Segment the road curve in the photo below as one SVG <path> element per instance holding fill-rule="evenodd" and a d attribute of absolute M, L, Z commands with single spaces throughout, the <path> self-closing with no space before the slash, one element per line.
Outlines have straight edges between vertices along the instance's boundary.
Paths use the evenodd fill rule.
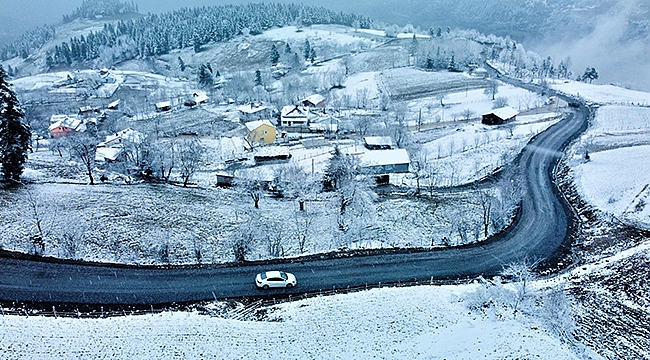
<path fill-rule="evenodd" d="M 520 259 L 547 259 L 557 252 L 567 235 L 567 215 L 563 205 L 556 195 L 551 173 L 565 145 L 586 123 L 588 109 L 582 108 L 537 136 L 526 146 L 518 160 L 525 182 L 519 185 L 525 190 L 519 221 L 502 238 L 468 247 L 425 252 L 381 255 L 299 262 L 288 261 L 281 265 L 262 265 L 195 267 L 162 269 L 149 267 L 123 266 L 114 267 L 103 265 L 0 257 L 0 301 L 32 303 L 106 305 L 155 305 L 281 293 L 300 293 L 339 288 L 421 279 L 450 279 L 497 274 L 504 265 Z M 253 283 L 254 275 L 271 267 L 295 273 L 299 286 L 290 290 L 272 290 L 266 293 L 256 289 Z"/>

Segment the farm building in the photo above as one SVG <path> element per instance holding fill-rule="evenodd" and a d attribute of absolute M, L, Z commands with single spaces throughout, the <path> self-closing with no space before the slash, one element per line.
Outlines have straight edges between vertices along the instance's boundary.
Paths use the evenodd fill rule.
<path fill-rule="evenodd" d="M 167 101 L 163 102 L 159 102 L 155 104 L 157 111 L 162 112 L 170 111 L 172 109 L 172 105 L 171 102 Z"/>
<path fill-rule="evenodd" d="M 254 155 L 254 159 L 256 163 L 284 161 L 291 159 L 292 155 L 287 147 L 269 147 L 265 148 L 261 148 L 257 150 Z M 271 174 L 271 180 L 274 178 Z"/>
<path fill-rule="evenodd" d="M 515 120 L 517 115 L 519 114 L 517 111 L 509 107 L 502 108 L 496 109 L 488 113 L 482 115 L 482 123 L 488 125 L 499 125 L 511 120 Z"/>
<path fill-rule="evenodd" d="M 240 121 L 250 121 L 261 120 L 265 118 L 269 118 L 272 114 L 270 108 L 262 104 L 258 103 L 250 103 L 243 106 L 238 107 L 237 110 L 239 111 Z"/>
<path fill-rule="evenodd" d="M 275 126 L 268 120 L 259 120 L 246 123 L 247 133 L 246 139 L 250 145 L 258 144 L 264 146 L 268 145 L 276 141 L 277 135 L 277 131 Z"/>
<path fill-rule="evenodd" d="M 361 168 L 367 173 L 375 175 L 397 173 L 404 173 L 409 172 L 410 158 L 407 151 L 404 149 L 394 149 L 392 150 L 380 150 L 368 151 L 360 155 Z"/>
<path fill-rule="evenodd" d="M 48 129 L 54 138 L 58 138 L 62 136 L 66 136 L 71 134 L 75 132 L 84 132 L 87 128 L 85 120 L 80 118 L 78 115 L 52 115 L 51 120 L 50 119 L 51 124 Z"/>
<path fill-rule="evenodd" d="M 306 98 L 301 101 L 302 105 L 306 107 L 317 107 L 324 108 L 325 106 L 325 100 L 326 100 L 324 96 L 318 94 L 314 94 Z"/>
<path fill-rule="evenodd" d="M 210 98 L 208 97 L 206 93 L 201 91 L 198 91 L 193 93 L 193 101 L 197 104 L 204 104 L 208 102 Z"/>
<path fill-rule="evenodd" d="M 387 150 L 392 149 L 393 145 L 391 137 L 364 137 L 364 145 L 367 149 L 372 150 Z"/>
<path fill-rule="evenodd" d="M 304 107 L 298 106 L 284 106 L 281 112 L 281 126 L 302 126 L 307 124 L 309 115 L 309 109 Z"/>

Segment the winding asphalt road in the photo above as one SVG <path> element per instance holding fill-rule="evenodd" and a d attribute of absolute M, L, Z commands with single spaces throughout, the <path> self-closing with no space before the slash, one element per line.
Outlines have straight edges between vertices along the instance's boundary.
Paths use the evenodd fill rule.
<path fill-rule="evenodd" d="M 0 301 L 63 304 L 108 305 L 156 305 L 217 299 L 290 293 L 297 294 L 322 290 L 420 279 L 452 279 L 497 274 L 503 266 L 520 259 L 547 259 L 557 252 L 567 235 L 567 216 L 564 206 L 557 197 L 551 174 L 564 146 L 586 123 L 587 109 L 580 107 L 576 112 L 539 135 L 525 148 L 518 160 L 526 181 L 520 185 L 525 191 L 519 220 L 507 233 L 486 243 L 462 248 L 423 252 L 367 256 L 299 262 L 295 261 L 272 266 L 256 264 L 237 267 L 233 266 L 160 269 L 149 267 L 124 266 L 116 267 L 96 264 L 70 263 L 55 260 L 46 262 L 29 259 L 16 259 L 9 256 L 0 257 Z M 270 268 L 278 268 L 295 274 L 299 284 L 295 289 L 263 291 L 256 289 L 253 282 L 255 274 Z"/>

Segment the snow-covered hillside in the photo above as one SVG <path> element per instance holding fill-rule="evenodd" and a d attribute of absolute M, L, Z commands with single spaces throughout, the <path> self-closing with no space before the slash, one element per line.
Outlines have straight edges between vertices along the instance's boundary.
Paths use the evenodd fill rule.
<path fill-rule="evenodd" d="M 177 358 L 190 359 L 209 358 L 232 359 L 441 359 L 581 359 L 572 347 L 558 339 L 546 325 L 544 316 L 552 309 L 542 306 L 532 309 L 541 315 L 521 315 L 514 317 L 507 301 L 495 306 L 504 306 L 495 314 L 472 308 L 473 300 L 481 298 L 480 285 L 433 287 L 391 288 L 309 299 L 282 305 L 270 310 L 267 321 L 244 321 L 180 312 L 166 312 L 161 314 L 91 320 L 58 318 L 5 316 L 0 319 L 0 356 L 6 359 L 18 359 L 29 353 L 31 358 L 64 359 L 100 359 L 104 358 L 159 359 Z M 507 298 L 513 294 L 504 288 L 498 292 Z"/>

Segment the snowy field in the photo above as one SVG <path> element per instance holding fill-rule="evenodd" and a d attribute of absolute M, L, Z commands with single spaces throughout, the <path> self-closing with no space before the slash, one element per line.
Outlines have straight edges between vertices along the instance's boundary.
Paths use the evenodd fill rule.
<path fill-rule="evenodd" d="M 573 157 L 570 161 L 574 170 L 575 181 L 579 192 L 587 201 L 602 210 L 617 217 L 622 221 L 647 228 L 650 224 L 650 209 L 646 206 L 650 192 L 650 167 L 647 160 L 650 153 L 650 107 L 606 106 L 598 109 L 596 116 L 588 130 L 572 149 Z M 588 150 L 590 159 L 585 162 L 584 155 Z"/>
<path fill-rule="evenodd" d="M 575 169 L 576 182 L 580 192 L 588 202 L 602 210 L 618 217 L 624 222 L 636 224 L 645 227 L 650 227 L 650 161 L 650 146 L 634 146 L 594 153 L 590 153 L 590 160 L 579 165 Z"/>
<path fill-rule="evenodd" d="M 481 115 L 492 111 L 494 104 L 490 97 L 485 95 L 483 89 L 469 90 L 465 91 L 455 92 L 446 94 L 443 100 L 444 107 L 440 106 L 440 99 L 436 97 L 424 97 L 419 99 L 402 102 L 409 111 L 406 116 L 410 126 L 416 126 L 421 111 L 423 125 L 435 123 L 453 122 L 465 119 L 465 113 L 469 111 L 472 119 L 479 118 Z M 544 97 L 524 89 L 502 84 L 498 89 L 496 97 L 508 99 L 508 106 L 522 112 L 541 107 L 548 102 L 548 98 Z"/>
<path fill-rule="evenodd" d="M 517 121 L 506 126 L 495 127 L 478 124 L 471 124 L 460 127 L 453 133 L 423 144 L 419 156 L 419 160 L 424 162 L 435 170 L 435 177 L 420 180 L 425 185 L 432 181 L 436 187 L 453 186 L 461 185 L 475 181 L 492 174 L 497 170 L 514 159 L 526 145 L 532 137 L 545 130 L 559 120 L 559 116 L 553 113 L 536 115 L 520 116 Z M 394 184 L 413 186 L 415 179 L 408 176 L 394 178 Z"/>
<path fill-rule="evenodd" d="M 566 80 L 566 81 L 552 84 L 551 87 L 560 92 L 567 94 L 581 97 L 588 101 L 601 104 L 641 105 L 650 106 L 650 93 L 631 90 L 611 85 L 598 85 Z"/>
<path fill-rule="evenodd" d="M 313 25 L 299 30 L 294 26 L 290 26 L 268 30 L 261 34 L 255 37 L 266 40 L 287 42 L 291 43 L 304 42 L 308 40 L 312 43 L 317 43 L 320 48 L 335 48 L 338 46 L 352 45 L 369 46 L 375 42 L 367 38 L 355 35 L 354 29 L 346 26 L 326 25 Z"/>
<path fill-rule="evenodd" d="M 474 309 L 475 303 L 485 301 L 480 285 L 434 287 L 392 288 L 310 299 L 285 304 L 272 308 L 267 321 L 244 321 L 180 312 L 167 312 L 162 314 L 101 319 L 80 319 L 4 316 L 0 318 L 0 356 L 4 359 L 115 359 L 201 359 L 208 358 L 231 359 L 519 359 L 588 359 L 548 330 L 544 316 L 552 316 L 544 306 L 532 308 L 531 314 L 514 317 L 507 297 L 512 295 L 505 288 L 498 293 L 506 295 L 502 304 L 497 298 L 490 302 L 494 308 Z"/>
<path fill-rule="evenodd" d="M 445 72 L 428 72 L 411 68 L 400 68 L 382 71 L 381 81 L 391 97 L 395 99 L 406 99 L 422 97 L 433 94 L 457 92 L 461 90 L 485 87 L 487 83 L 485 79 L 473 77 L 463 73 Z"/>

